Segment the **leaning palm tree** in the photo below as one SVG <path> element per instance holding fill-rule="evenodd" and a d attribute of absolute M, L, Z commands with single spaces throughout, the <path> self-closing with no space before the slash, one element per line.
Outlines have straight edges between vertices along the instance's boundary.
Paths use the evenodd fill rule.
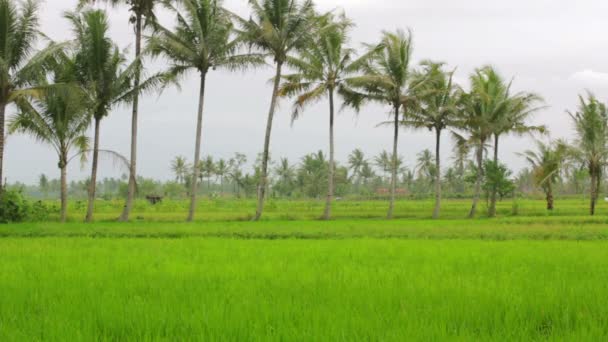
<path fill-rule="evenodd" d="M 79 84 L 86 94 L 89 108 L 91 108 L 94 122 L 94 137 L 91 175 L 88 194 L 88 201 L 86 221 L 91 222 L 93 217 L 100 146 L 100 131 L 101 121 L 118 105 L 131 101 L 136 92 L 132 86 L 132 80 L 137 77 L 137 61 L 127 66 L 126 59 L 119 49 L 109 36 L 109 28 L 107 15 L 102 10 L 88 10 L 83 12 L 69 12 L 64 15 L 72 26 L 75 36 L 73 47 L 74 61 L 72 82 Z M 141 83 L 139 87 L 149 87 L 158 82 L 158 77 L 153 77 Z M 70 63 L 67 59 L 64 63 Z"/>
<path fill-rule="evenodd" d="M 139 89 L 142 70 L 142 64 L 141 60 L 142 54 L 142 37 L 145 26 L 155 21 L 155 17 L 154 10 L 156 6 L 164 2 L 170 2 L 170 0 L 79 0 L 80 7 L 89 3 L 102 2 L 106 2 L 112 5 L 127 5 L 132 15 L 129 18 L 130 23 L 134 25 L 135 37 L 135 60 L 137 64 L 133 81 L 133 88 Z M 135 93 L 132 99 L 132 111 L 130 160 L 128 190 L 126 202 L 120 218 L 121 221 L 128 221 L 136 191 L 137 165 L 137 138 L 138 126 L 139 104 L 139 93 Z"/>
<path fill-rule="evenodd" d="M 239 54 L 240 38 L 235 36 L 232 21 L 232 14 L 223 8 L 221 0 L 183 0 L 179 9 L 167 3 L 167 8 L 177 16 L 176 27 L 172 30 L 156 22 L 155 26 L 155 34 L 148 39 L 148 48 L 153 56 L 162 56 L 168 59 L 171 64 L 168 73 L 177 78 L 183 77 L 188 71 L 197 71 L 200 79 L 199 99 L 195 140 L 195 148 L 190 195 L 190 207 L 187 220 L 192 221 L 195 215 L 197 196 L 198 179 L 200 174 L 200 163 L 203 117 L 207 72 L 217 69 L 235 70 L 262 63 L 262 56 L 254 54 Z"/>
<path fill-rule="evenodd" d="M 598 100 L 593 94 L 589 93 L 586 100 L 583 96 L 579 96 L 579 108 L 577 112 L 568 112 L 573 121 L 576 134 L 576 155 L 582 163 L 586 165 L 591 180 L 590 189 L 590 214 L 594 215 L 600 188 L 602 175 L 608 156 L 608 111 L 606 105 Z"/>
<path fill-rule="evenodd" d="M 61 209 L 60 216 L 61 222 L 65 222 L 67 217 L 67 166 L 71 159 L 69 153 L 75 148 L 81 156 L 88 148 L 88 139 L 85 135 L 90 123 L 90 117 L 83 92 L 76 87 L 67 86 L 63 87 L 56 87 L 32 102 L 24 100 L 18 102 L 18 114 L 12 118 L 9 124 L 10 133 L 18 132 L 28 134 L 41 142 L 52 146 L 58 156 L 58 166 L 61 171 Z M 73 71 L 69 69 L 64 69 L 58 63 L 54 81 L 63 82 L 63 73 Z"/>
<path fill-rule="evenodd" d="M 287 63 L 297 72 L 283 76 L 284 82 L 281 86 L 279 91 L 282 96 L 296 96 L 292 118 L 292 122 L 300 117 L 304 107 L 317 102 L 326 96 L 329 100 L 329 140 L 328 189 L 323 219 L 327 220 L 331 218 L 331 207 L 334 195 L 335 169 L 334 142 L 334 116 L 335 110 L 334 99 L 336 92 L 340 93 L 342 88 L 362 66 L 368 56 L 354 59 L 354 50 L 348 47 L 348 33 L 353 24 L 343 15 L 337 17 L 331 14 L 327 14 L 319 19 L 320 27 L 318 35 L 311 46 L 296 57 L 287 57 Z"/>
<path fill-rule="evenodd" d="M 554 201 L 553 188 L 565 163 L 568 146 L 564 141 L 559 140 L 547 144 L 537 140 L 537 151 L 527 150 L 521 154 L 531 166 L 534 180 L 537 186 L 541 187 L 546 196 L 547 210 L 554 210 Z"/>
<path fill-rule="evenodd" d="M 237 18 L 241 26 L 240 34 L 250 45 L 269 55 L 273 60 L 276 67 L 273 87 L 267 121 L 258 188 L 258 202 L 254 220 L 259 220 L 263 214 L 265 196 L 268 183 L 268 170 L 272 125 L 279 95 L 279 88 L 283 66 L 287 61 L 289 53 L 310 47 L 317 28 L 318 22 L 314 12 L 314 6 L 312 0 L 248 0 L 253 13 L 249 21 Z"/>
<path fill-rule="evenodd" d="M 38 1 L 30 0 L 21 3 L 13 0 L 0 0 L 0 49 L 0 193 L 3 187 L 3 167 L 5 140 L 5 129 L 6 109 L 9 104 L 13 103 L 20 97 L 27 95 L 40 95 L 40 88 L 34 84 L 43 68 L 44 61 L 62 47 L 57 44 L 51 44 L 44 49 L 34 54 L 36 43 L 40 36 L 38 10 Z M 22 4 L 18 8 L 17 3 Z"/>
<path fill-rule="evenodd" d="M 412 127 L 416 129 L 427 129 L 435 132 L 435 181 L 435 204 L 433 214 L 434 219 L 439 218 L 441 203 L 441 180 L 440 151 L 441 135 L 444 130 L 457 124 L 459 112 L 459 97 L 461 92 L 458 87 L 453 82 L 453 72 L 444 72 L 442 63 L 425 62 L 423 64 L 424 70 L 417 76 L 427 80 L 423 85 L 416 90 L 417 105 L 410 110 L 405 112 L 403 123 L 406 127 Z"/>
<path fill-rule="evenodd" d="M 380 44 L 373 46 L 369 46 L 370 57 L 362 68 L 362 76 L 350 78 L 341 90 L 341 94 L 345 99 L 345 104 L 359 110 L 365 102 L 377 102 L 391 107 L 392 124 L 394 129 L 391 173 L 390 200 L 387 218 L 391 219 L 393 214 L 397 180 L 398 136 L 400 120 L 400 111 L 402 106 L 406 112 L 414 99 L 414 90 L 422 83 L 420 79 L 415 78 L 412 69 L 412 52 L 413 48 L 411 34 L 400 30 L 394 33 L 384 32 Z"/>
<path fill-rule="evenodd" d="M 511 95 L 511 83 L 507 84 L 495 70 L 492 75 L 497 83 L 504 91 L 504 105 L 501 110 L 495 111 L 493 120 L 494 156 L 494 163 L 498 166 L 498 157 L 499 137 L 510 134 L 523 135 L 532 135 L 536 133 L 542 133 L 546 132 L 546 127 L 530 125 L 526 122 L 531 119 L 532 115 L 544 107 L 537 105 L 543 101 L 541 97 L 533 93 L 519 92 Z M 488 216 L 494 217 L 496 213 L 497 192 L 497 188 L 493 186 L 490 196 L 490 204 L 488 210 Z"/>

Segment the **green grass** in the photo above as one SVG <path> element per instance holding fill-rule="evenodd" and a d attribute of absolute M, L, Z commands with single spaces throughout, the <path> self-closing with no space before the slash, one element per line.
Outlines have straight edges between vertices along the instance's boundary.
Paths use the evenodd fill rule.
<path fill-rule="evenodd" d="M 184 223 L 185 203 L 171 201 L 155 207 L 139 201 L 133 222 L 120 223 L 110 218 L 118 213 L 120 207 L 104 203 L 98 206 L 98 223 L 82 224 L 78 204 L 72 203 L 72 222 L 64 225 L 54 222 L 0 225 L 0 341 L 48 340 L 53 341 L 192 341 L 403 341 L 407 340 L 432 341 L 455 340 L 504 341 L 542 340 L 563 341 L 599 341 L 608 339 L 608 216 L 602 201 L 597 217 L 586 216 L 586 201 L 571 199 L 559 202 L 557 211 L 547 215 L 542 201 L 521 200 L 518 216 L 512 213 L 510 201 L 501 203 L 499 219 L 464 220 L 469 201 L 447 201 L 443 220 L 428 220 L 431 201 L 399 201 L 400 220 L 384 221 L 385 201 L 336 202 L 336 221 L 313 220 L 323 209 L 319 202 L 289 201 L 270 202 L 264 222 L 249 222 L 246 214 L 254 208 L 251 201 L 203 201 L 199 207 L 201 218 L 195 223 Z"/>
<path fill-rule="evenodd" d="M 437 340 L 455 339 L 466 340 L 606 340 L 608 317 L 608 243 L 601 241 L 439 241 L 368 239 L 327 240 L 249 240 L 189 238 L 181 239 L 3 238 L 0 242 L 0 338 L 4 341 L 44 340 L 228 340 L 232 341 Z"/>

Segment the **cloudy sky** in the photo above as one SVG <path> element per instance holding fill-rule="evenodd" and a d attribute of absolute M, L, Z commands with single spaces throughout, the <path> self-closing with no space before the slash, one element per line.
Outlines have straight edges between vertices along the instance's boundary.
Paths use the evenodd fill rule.
<path fill-rule="evenodd" d="M 608 99 L 608 23 L 605 18 L 608 8 L 608 2 L 597 0 L 514 0 L 506 2 L 479 0 L 317 0 L 318 7 L 325 10 L 342 8 L 357 25 L 352 34 L 352 45 L 359 48 L 362 42 L 376 42 L 382 30 L 410 28 L 414 35 L 414 56 L 416 60 L 431 59 L 445 62 L 457 69 L 457 79 L 465 84 L 469 73 L 477 67 L 488 64 L 495 66 L 505 77 L 513 77 L 516 90 L 534 91 L 545 98 L 548 108 L 535 116 L 534 123 L 549 125 L 552 137 L 571 137 L 571 126 L 565 110 L 577 107 L 577 94 L 589 89 L 604 100 Z M 271 89 L 268 81 L 274 72 L 268 67 L 253 72 L 241 73 L 214 72 L 209 78 L 204 123 L 203 154 L 227 158 L 237 151 L 247 154 L 251 161 L 262 148 L 265 123 Z M 159 95 L 145 97 L 140 105 L 139 175 L 164 179 L 172 177 L 168 164 L 177 155 L 183 155 L 192 160 L 198 88 L 196 74 L 182 83 L 182 90 L 170 89 Z M 327 148 L 327 104 L 323 102 L 309 109 L 294 125 L 290 125 L 290 102 L 285 100 L 281 104 L 275 121 L 272 140 L 273 157 L 288 157 L 295 162 L 304 154 Z M 358 115 L 346 110 L 339 114 L 336 125 L 337 159 L 344 161 L 354 148 L 362 148 L 370 157 L 391 146 L 391 129 L 382 127 L 376 129 L 376 124 L 386 119 L 387 108 L 370 105 Z M 24 136 L 10 136 L 7 145 L 5 168 L 9 182 L 17 181 L 34 183 L 41 173 L 58 177 L 56 155 L 48 148 Z M 118 108 L 102 124 L 101 146 L 127 155 L 129 148 L 130 116 L 129 108 Z M 71 32 L 61 13 L 73 8 L 78 0 L 47 0 L 43 6 L 42 31 L 57 41 L 69 39 Z M 433 137 L 427 132 L 402 131 L 399 149 L 410 167 L 415 164 L 416 154 L 423 149 L 433 147 Z M 111 17 L 112 35 L 121 47 L 132 48 L 133 32 L 129 25 L 126 8 L 99 7 L 107 9 Z M 531 139 L 509 138 L 502 143 L 501 159 L 516 171 L 525 164 L 515 153 L 531 147 Z M 248 14 L 247 0 L 225 0 L 226 7 L 242 15 Z M 122 173 L 108 159 L 102 162 L 101 177 L 117 176 Z M 69 176 L 75 179 L 86 177 L 87 170 L 74 163 L 70 168 Z M 444 159 L 448 163 L 451 144 L 447 137 L 443 145 Z M 172 20 L 170 14 L 160 10 L 159 16 L 166 21 Z M 149 69 L 154 70 L 162 67 L 163 62 L 157 61 Z"/>

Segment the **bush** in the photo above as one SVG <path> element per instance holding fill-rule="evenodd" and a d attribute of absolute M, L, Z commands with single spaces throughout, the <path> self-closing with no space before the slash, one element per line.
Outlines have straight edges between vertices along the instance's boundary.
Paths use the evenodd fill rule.
<path fill-rule="evenodd" d="M 26 221 L 43 221 L 48 219 L 50 210 L 45 204 L 40 201 L 31 204 L 24 196 L 21 190 L 6 190 L 0 194 L 0 223 L 14 223 Z"/>
<path fill-rule="evenodd" d="M 24 197 L 21 191 L 9 190 L 0 193 L 0 223 L 8 223 L 25 221 L 31 211 L 31 206 L 27 200 Z"/>

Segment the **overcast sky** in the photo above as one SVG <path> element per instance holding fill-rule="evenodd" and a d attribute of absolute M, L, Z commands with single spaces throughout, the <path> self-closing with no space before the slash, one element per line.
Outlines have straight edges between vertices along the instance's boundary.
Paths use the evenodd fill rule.
<path fill-rule="evenodd" d="M 565 110 L 577 108 L 577 94 L 589 89 L 604 101 L 608 99 L 608 22 L 605 17 L 608 9 L 608 2 L 601 0 L 513 0 L 509 1 L 465 0 L 317 0 L 318 7 L 324 10 L 342 8 L 357 25 L 352 34 L 352 44 L 359 49 L 361 42 L 376 42 L 382 30 L 411 29 L 414 36 L 414 57 L 416 61 L 427 59 L 446 62 L 457 69 L 456 79 L 465 83 L 470 72 L 481 65 L 492 64 L 507 78 L 513 77 L 516 90 L 534 91 L 544 97 L 549 107 L 534 117 L 534 123 L 549 125 L 552 137 L 571 137 L 571 125 Z M 208 78 L 203 137 L 203 154 L 227 159 L 235 152 L 245 153 L 251 161 L 262 150 L 265 125 L 271 90 L 268 80 L 273 76 L 273 68 L 267 67 L 254 72 L 240 73 L 213 72 Z M 170 161 L 179 154 L 192 160 L 194 140 L 198 87 L 198 82 L 195 74 L 183 82 L 181 91 L 170 89 L 159 95 L 143 97 L 140 112 L 138 173 L 144 176 L 165 179 L 171 178 Z M 283 99 L 275 119 L 271 147 L 273 158 L 288 157 L 295 163 L 305 154 L 327 149 L 328 131 L 327 104 L 322 102 L 306 111 L 301 119 L 290 126 L 290 102 Z M 391 146 L 391 130 L 385 127 L 375 128 L 376 124 L 386 119 L 387 107 L 369 106 L 357 116 L 347 110 L 339 114 L 336 124 L 336 153 L 339 160 L 344 161 L 352 149 L 361 148 L 370 157 Z M 5 166 L 8 180 L 35 183 L 41 173 L 58 178 L 57 158 L 53 151 L 25 136 L 8 137 Z M 102 123 L 101 146 L 125 154 L 129 152 L 130 114 L 129 108 L 118 108 Z M 42 31 L 55 41 L 69 40 L 71 32 L 61 13 L 73 9 L 78 0 L 47 0 L 42 11 Z M 434 138 L 427 132 L 402 131 L 399 148 L 408 166 L 413 167 L 417 153 L 426 148 L 432 149 Z M 119 45 L 132 51 L 133 31 L 129 24 L 127 9 L 123 7 L 113 8 L 97 5 L 107 9 L 111 18 L 112 35 Z M 500 158 L 516 171 L 525 164 L 515 153 L 531 147 L 531 139 L 506 138 L 501 145 Z M 247 0 L 225 0 L 226 7 L 242 15 L 248 14 Z M 123 173 L 105 159 L 102 163 L 100 178 L 117 176 Z M 89 164 L 83 170 L 75 163 L 69 167 L 70 179 L 83 179 L 88 172 Z M 446 136 L 442 146 L 445 163 L 449 161 L 452 145 Z M 166 21 L 171 20 L 171 14 L 159 9 L 159 17 Z M 158 69 L 163 63 L 155 62 L 150 71 Z"/>

